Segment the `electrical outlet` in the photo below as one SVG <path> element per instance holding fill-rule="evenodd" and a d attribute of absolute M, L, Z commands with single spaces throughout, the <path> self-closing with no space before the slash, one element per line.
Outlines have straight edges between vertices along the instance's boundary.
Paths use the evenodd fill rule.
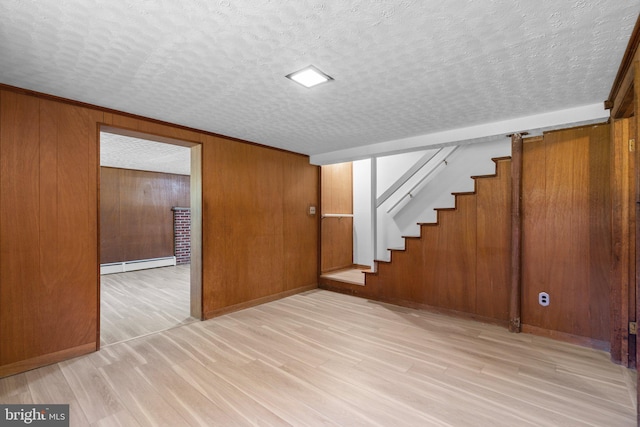
<path fill-rule="evenodd" d="M 550 298 L 548 293 L 544 292 L 540 292 L 538 296 L 539 300 L 539 304 L 544 307 L 549 306 L 550 302 Z"/>

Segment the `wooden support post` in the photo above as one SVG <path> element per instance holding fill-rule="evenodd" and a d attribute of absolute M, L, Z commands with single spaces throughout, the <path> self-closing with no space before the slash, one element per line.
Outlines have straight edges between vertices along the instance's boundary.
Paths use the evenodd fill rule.
<path fill-rule="evenodd" d="M 527 134 L 526 132 L 510 134 L 512 145 L 511 178 L 512 223 L 511 244 L 512 251 L 511 262 L 511 285 L 509 315 L 509 331 L 516 333 L 521 332 L 521 270 L 522 248 L 522 218 L 521 214 L 522 198 L 522 180 L 523 158 L 523 141 L 522 136 Z"/>

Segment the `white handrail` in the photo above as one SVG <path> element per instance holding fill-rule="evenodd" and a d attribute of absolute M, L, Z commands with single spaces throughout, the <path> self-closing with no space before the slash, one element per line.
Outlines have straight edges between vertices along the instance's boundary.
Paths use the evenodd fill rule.
<path fill-rule="evenodd" d="M 434 153 L 428 152 L 423 156 L 406 172 L 392 185 L 376 200 L 376 207 L 379 207 L 385 202 L 393 195 L 410 179 L 420 170 L 435 157 L 442 152 L 444 148 L 440 148 Z"/>
<path fill-rule="evenodd" d="M 435 172 L 442 164 L 447 165 L 447 159 L 460 147 L 457 146 L 452 150 L 441 160 L 432 167 L 429 172 L 425 175 L 405 194 L 394 204 L 386 211 L 389 213 L 408 196 L 411 198 L 413 198 L 412 192 L 418 187 L 422 184 L 422 182 Z"/>

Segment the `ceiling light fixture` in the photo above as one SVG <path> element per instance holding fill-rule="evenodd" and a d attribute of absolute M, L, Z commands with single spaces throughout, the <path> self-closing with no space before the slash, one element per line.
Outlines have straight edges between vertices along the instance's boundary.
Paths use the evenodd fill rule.
<path fill-rule="evenodd" d="M 288 75 L 286 77 L 308 88 L 324 83 L 334 80 L 329 76 L 322 72 L 314 66 L 311 65 Z"/>

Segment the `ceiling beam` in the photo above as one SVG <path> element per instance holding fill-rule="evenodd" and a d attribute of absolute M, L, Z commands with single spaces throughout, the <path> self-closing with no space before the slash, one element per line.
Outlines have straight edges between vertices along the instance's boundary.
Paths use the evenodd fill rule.
<path fill-rule="evenodd" d="M 323 165 L 364 159 L 368 158 L 441 147 L 451 145 L 459 145 L 489 141 L 498 138 L 503 138 L 508 134 L 527 131 L 531 136 L 539 135 L 544 131 L 607 121 L 610 113 L 604 109 L 602 102 L 568 109 L 495 122 L 444 131 L 357 147 L 317 154 L 310 156 L 310 162 L 315 165 Z"/>

